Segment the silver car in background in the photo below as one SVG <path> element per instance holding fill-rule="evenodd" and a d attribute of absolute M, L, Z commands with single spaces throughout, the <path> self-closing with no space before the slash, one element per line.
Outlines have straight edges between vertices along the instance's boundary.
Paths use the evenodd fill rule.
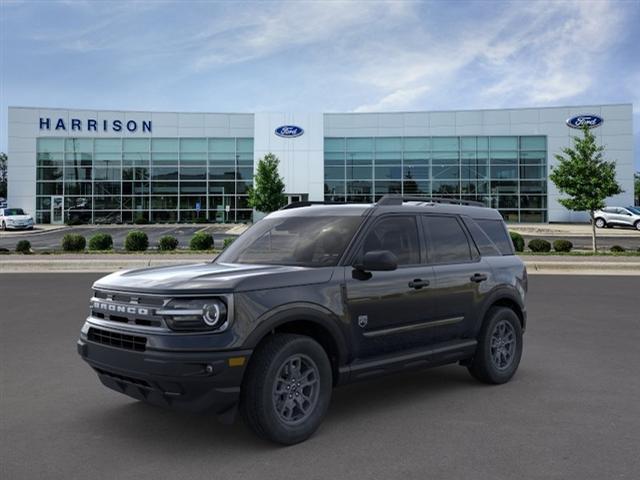
<path fill-rule="evenodd" d="M 601 210 L 596 211 L 594 214 L 594 218 L 596 227 L 601 228 L 619 226 L 633 227 L 640 231 L 640 207 L 606 207 Z"/>

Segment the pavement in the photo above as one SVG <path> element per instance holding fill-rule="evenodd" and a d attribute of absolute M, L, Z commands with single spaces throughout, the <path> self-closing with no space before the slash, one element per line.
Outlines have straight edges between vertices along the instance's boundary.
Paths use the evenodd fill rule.
<path fill-rule="evenodd" d="M 182 414 L 142 404 L 103 387 L 88 366 L 76 355 L 75 343 L 86 312 L 90 286 L 99 274 L 0 274 L 2 309 L 0 316 L 0 392 L 0 476 L 4 479 L 158 479 L 195 478 L 280 480 L 295 479 L 404 479 L 578 480 L 635 479 L 640 471 L 640 374 L 640 318 L 637 313 L 640 279 L 635 277 L 531 276 L 528 303 L 529 321 L 521 367 L 512 382 L 501 386 L 485 386 L 473 380 L 462 367 L 453 365 L 424 371 L 399 374 L 335 389 L 328 415 L 317 433 L 305 443 L 285 448 L 260 441 L 241 423 L 224 427 L 212 416 Z"/>

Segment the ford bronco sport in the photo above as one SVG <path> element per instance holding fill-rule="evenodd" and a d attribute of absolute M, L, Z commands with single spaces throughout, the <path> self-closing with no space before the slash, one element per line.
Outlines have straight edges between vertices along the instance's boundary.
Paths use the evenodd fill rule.
<path fill-rule="evenodd" d="M 211 263 L 147 268 L 113 273 L 95 282 L 88 315 L 78 342 L 78 351 L 106 386 L 145 402 L 194 411 L 213 410 L 225 421 L 233 420 L 238 406 L 249 426 L 261 437 L 286 445 L 304 441 L 317 429 L 327 411 L 333 386 L 391 372 L 458 362 L 482 383 L 501 384 L 512 378 L 519 364 L 526 321 L 525 298 L 528 277 L 522 261 L 516 256 L 501 214 L 491 208 L 387 195 L 373 205 L 289 205 L 254 224 Z"/>

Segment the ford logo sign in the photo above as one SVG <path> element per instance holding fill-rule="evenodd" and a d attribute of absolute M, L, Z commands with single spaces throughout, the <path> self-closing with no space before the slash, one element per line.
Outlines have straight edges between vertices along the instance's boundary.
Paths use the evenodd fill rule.
<path fill-rule="evenodd" d="M 281 137 L 290 138 L 298 137 L 304 134 L 304 130 L 298 126 L 288 125 L 283 126 L 279 127 L 274 131 L 276 135 Z"/>
<path fill-rule="evenodd" d="M 580 129 L 586 127 L 590 129 L 595 128 L 599 126 L 603 123 L 603 119 L 599 116 L 595 115 L 578 115 L 570 118 L 566 120 L 566 124 L 571 128 Z"/>

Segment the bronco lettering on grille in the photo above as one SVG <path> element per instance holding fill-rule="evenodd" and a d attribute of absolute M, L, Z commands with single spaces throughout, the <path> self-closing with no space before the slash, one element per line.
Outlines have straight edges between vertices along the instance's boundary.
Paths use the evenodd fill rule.
<path fill-rule="evenodd" d="M 96 302 L 98 301 L 92 303 L 92 307 L 97 310 L 100 310 L 118 313 L 123 313 L 135 315 L 149 315 L 150 313 L 148 308 L 137 307 L 103 302 Z"/>

